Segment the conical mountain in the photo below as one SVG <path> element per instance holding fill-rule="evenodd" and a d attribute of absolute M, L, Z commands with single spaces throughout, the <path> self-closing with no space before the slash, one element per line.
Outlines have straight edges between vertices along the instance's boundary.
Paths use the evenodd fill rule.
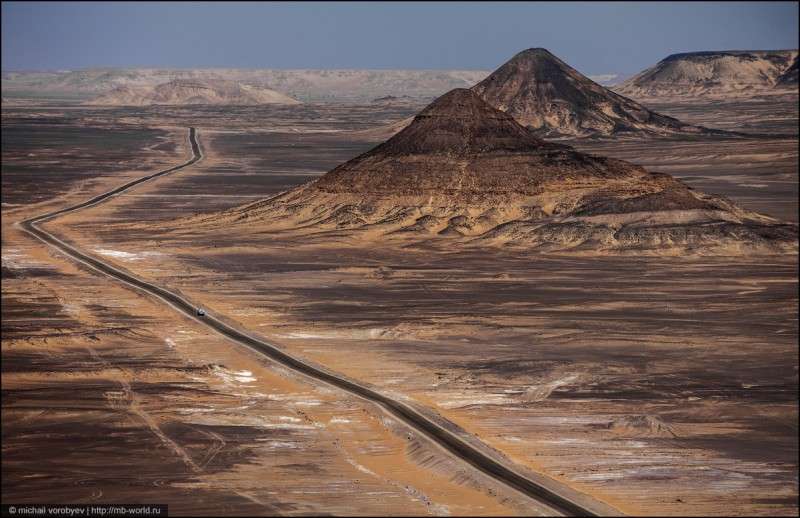
<path fill-rule="evenodd" d="M 368 152 L 336 168 L 315 183 L 315 188 L 330 193 L 349 193 L 439 195 L 447 193 L 459 196 L 504 193 L 529 194 L 541 189 L 543 182 L 580 176 L 605 177 L 642 174 L 643 170 L 620 161 L 584 155 L 567 146 L 545 142 L 515 121 L 511 116 L 490 106 L 473 92 L 466 89 L 455 89 L 440 97 L 418 114 L 409 125 L 387 141 Z"/>
<path fill-rule="evenodd" d="M 305 240 L 333 238 L 415 240 L 450 236 L 472 245 L 507 245 L 554 250 L 661 252 L 687 248 L 724 253 L 758 251 L 774 252 L 797 249 L 797 228 L 739 208 L 727 200 L 697 192 L 667 174 L 651 173 L 628 162 L 581 153 L 568 146 L 545 142 L 506 113 L 491 107 L 473 91 L 460 89 L 445 94 L 419 113 L 407 127 L 379 146 L 339 166 L 318 179 L 275 197 L 216 214 L 191 219 L 191 226 L 214 226 L 226 230 L 232 225 L 248 225 L 252 231 L 276 232 Z"/>
<path fill-rule="evenodd" d="M 665 135 L 679 133 L 707 133 L 715 130 L 690 125 L 673 118 L 656 113 L 636 102 L 620 95 L 596 83 L 573 68 L 545 49 L 533 48 L 518 53 L 472 89 L 491 105 L 513 116 L 519 123 L 532 129 L 543 135 L 596 136 L 619 135 Z"/>
<path fill-rule="evenodd" d="M 374 149 L 375 153 L 393 154 L 424 153 L 467 155 L 497 150 L 514 151 L 536 150 L 548 145 L 524 129 L 510 116 L 491 107 L 474 93 L 467 89 L 455 89 L 438 98 L 417 115 L 409 126 L 385 143 Z"/>

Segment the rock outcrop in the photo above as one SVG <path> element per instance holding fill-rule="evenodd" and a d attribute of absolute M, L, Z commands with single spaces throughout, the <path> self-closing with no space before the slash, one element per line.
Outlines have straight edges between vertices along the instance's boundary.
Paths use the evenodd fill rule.
<path fill-rule="evenodd" d="M 407 127 L 379 146 L 339 166 L 318 179 L 277 196 L 220 213 L 191 220 L 191 226 L 249 225 L 255 230 L 322 238 L 326 236 L 373 240 L 410 240 L 449 239 L 450 245 L 479 246 L 507 245 L 550 251 L 582 251 L 588 253 L 676 253 L 727 254 L 784 252 L 797 249 L 797 227 L 740 208 L 727 200 L 695 191 L 669 175 L 649 172 L 628 162 L 581 153 L 568 146 L 544 141 L 505 112 L 493 108 L 472 91 L 460 88 L 445 94 L 419 113 Z"/>
<path fill-rule="evenodd" d="M 797 89 L 797 50 L 776 50 L 772 51 L 714 51 L 685 53 L 670 55 L 655 65 L 630 78 L 613 89 L 619 93 L 639 99 L 655 98 L 719 96 L 749 96 L 773 92 L 777 89 Z"/>
<path fill-rule="evenodd" d="M 533 48 L 519 53 L 471 89 L 492 106 L 509 114 L 521 124 L 544 136 L 634 136 L 715 133 L 719 131 L 683 123 L 676 119 L 656 113 L 636 102 L 620 95 L 596 83 L 565 63 L 545 49 Z"/>

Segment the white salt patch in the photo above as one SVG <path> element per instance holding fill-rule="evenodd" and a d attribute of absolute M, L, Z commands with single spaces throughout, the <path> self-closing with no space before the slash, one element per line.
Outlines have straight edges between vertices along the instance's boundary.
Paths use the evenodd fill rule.
<path fill-rule="evenodd" d="M 348 419 L 339 417 L 335 417 L 331 419 L 330 418 L 329 424 L 342 424 L 351 423 L 352 421 Z"/>
<path fill-rule="evenodd" d="M 448 409 L 458 408 L 475 405 L 497 405 L 506 404 L 512 402 L 505 394 L 489 394 L 482 397 L 473 397 L 469 395 L 455 396 L 445 400 L 440 403 L 441 406 Z"/>
<path fill-rule="evenodd" d="M 284 339 L 373 339 L 391 337 L 392 331 L 384 328 L 372 328 L 370 329 L 358 329 L 347 331 L 328 331 L 306 332 L 291 332 L 281 335 Z"/>
<path fill-rule="evenodd" d="M 582 424 L 586 425 L 591 424 L 604 424 L 608 422 L 608 418 L 601 416 L 576 416 L 572 417 L 560 416 L 531 416 L 527 418 L 528 422 L 543 425 L 565 425 Z"/>
<path fill-rule="evenodd" d="M 323 338 L 329 338 L 325 335 L 306 333 L 293 332 L 285 335 L 284 334 L 284 338 L 297 339 Z"/>
<path fill-rule="evenodd" d="M 551 444 L 578 444 L 589 443 L 593 442 L 580 439 L 574 438 L 562 438 L 558 439 L 550 440 L 545 440 L 539 441 L 540 443 Z"/>
<path fill-rule="evenodd" d="M 66 313 L 74 317 L 79 317 L 80 313 L 80 306 L 75 304 L 62 304 L 62 307 L 65 312 Z"/>
<path fill-rule="evenodd" d="M 299 445 L 296 443 L 284 441 L 269 440 L 257 439 L 257 440 L 265 442 L 267 446 L 276 449 L 298 449 Z"/>
<path fill-rule="evenodd" d="M 298 401 L 294 403 L 295 405 L 300 406 L 318 406 L 322 404 L 322 402 L 317 400 L 306 400 L 304 401 Z"/>
<path fill-rule="evenodd" d="M 10 269 L 19 269 L 37 267 L 43 267 L 50 268 L 48 264 L 32 260 L 29 256 L 23 253 L 19 249 L 13 248 L 7 248 L 2 251 L 0 258 L 3 266 Z"/>
<path fill-rule="evenodd" d="M 222 367 L 215 367 L 213 370 L 215 375 L 226 383 L 240 383 L 245 384 L 254 382 L 256 379 L 252 374 L 252 372 L 247 370 L 235 371 L 231 371 Z"/>
<path fill-rule="evenodd" d="M 207 413 L 216 411 L 212 408 L 187 408 L 183 409 L 179 409 L 175 411 L 182 415 L 190 415 L 198 413 Z"/>
<path fill-rule="evenodd" d="M 130 262 L 145 259 L 151 257 L 165 255 L 159 252 L 152 252 L 148 251 L 135 253 L 108 249 L 95 249 L 94 251 L 102 255 Z"/>
<path fill-rule="evenodd" d="M 346 457 L 347 462 L 360 471 L 376 478 L 379 478 L 377 474 L 367 468 L 359 463 L 358 463 L 349 457 Z"/>
<path fill-rule="evenodd" d="M 256 381 L 256 378 L 253 376 L 251 371 L 243 370 L 235 373 L 234 378 L 238 381 L 242 383 L 250 383 Z"/>
<path fill-rule="evenodd" d="M 283 401 L 295 406 L 318 406 L 322 404 L 322 401 L 314 399 L 308 396 L 293 394 L 270 394 L 266 396 L 266 398 L 273 401 Z"/>
<path fill-rule="evenodd" d="M 318 427 L 310 425 L 297 424 L 289 423 L 273 423 L 267 422 L 256 425 L 262 428 L 269 429 L 281 429 L 304 430 L 312 430 Z"/>

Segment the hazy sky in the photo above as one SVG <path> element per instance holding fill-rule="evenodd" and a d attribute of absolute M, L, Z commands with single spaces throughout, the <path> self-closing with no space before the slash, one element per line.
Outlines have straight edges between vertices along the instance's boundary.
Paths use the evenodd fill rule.
<path fill-rule="evenodd" d="M 522 49 L 543 46 L 586 74 L 631 73 L 651 65 L 671 53 L 701 50 L 798 48 L 798 2 L 641 2 L 468 3 L 464 2 L 423 3 L 407 2 L 344 3 L 206 3 L 2 2 L 2 70 L 67 69 L 95 67 L 139 67 L 344 68 L 429 68 L 493 69 Z"/>

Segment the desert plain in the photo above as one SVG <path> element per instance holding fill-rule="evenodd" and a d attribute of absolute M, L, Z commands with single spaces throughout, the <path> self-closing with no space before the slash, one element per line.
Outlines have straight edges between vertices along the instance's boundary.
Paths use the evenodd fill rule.
<path fill-rule="evenodd" d="M 200 162 L 43 225 L 50 232 L 115 266 L 187 296 L 212 312 L 295 355 L 410 404 L 520 471 L 546 477 L 617 513 L 637 515 L 797 515 L 798 332 L 797 254 L 740 256 L 543 253 L 516 247 L 453 246 L 444 239 L 395 240 L 383 247 L 344 232 L 339 239 L 305 239 L 253 225 L 194 226 L 202 217 L 280 193 L 321 175 L 382 141 L 381 128 L 416 114 L 426 103 L 367 104 L 308 103 L 296 106 L 219 107 L 209 106 L 92 107 L 66 102 L 2 106 L 3 501 L 41 502 L 44 489 L 53 503 L 147 501 L 169 504 L 172 514 L 329 514 L 542 515 L 552 511 L 458 460 L 375 405 L 304 376 L 236 344 L 155 299 L 77 264 L 23 232 L 17 222 L 81 201 L 142 176 L 189 159 L 188 127 L 196 127 L 204 155 Z M 559 140 L 579 150 L 622 159 L 679 178 L 692 187 L 725 196 L 744 207 L 786 221 L 798 222 L 798 96 L 789 94 L 714 101 L 673 100 L 649 107 L 685 122 L 747 134 Z"/>

